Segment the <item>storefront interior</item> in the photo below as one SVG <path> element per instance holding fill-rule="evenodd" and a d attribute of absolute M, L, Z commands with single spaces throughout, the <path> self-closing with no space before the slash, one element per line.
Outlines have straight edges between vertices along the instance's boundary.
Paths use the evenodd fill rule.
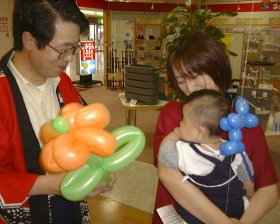
<path fill-rule="evenodd" d="M 94 58 L 93 72 L 82 74 L 81 54 L 75 56 L 74 60 L 68 66 L 66 71 L 83 97 L 88 103 L 101 102 L 108 106 L 111 113 L 111 120 L 106 130 L 111 131 L 120 126 L 131 124 L 137 126 L 146 134 L 146 145 L 141 155 L 131 164 L 127 168 L 117 172 L 118 180 L 114 190 L 89 200 L 90 213 L 94 224 L 151 224 L 157 185 L 157 170 L 153 164 L 153 150 L 154 132 L 158 116 L 163 104 L 169 100 L 172 93 L 166 91 L 165 73 L 161 70 L 162 63 L 161 59 L 167 54 L 164 42 L 160 38 L 166 31 L 167 27 L 164 23 L 168 14 L 175 8 L 183 5 L 188 1 L 182 0 L 77 0 L 77 4 L 90 22 L 90 31 L 88 36 L 81 37 L 82 42 L 90 42 L 94 44 Z M 257 1 L 207 0 L 202 4 L 202 8 L 208 8 L 215 13 L 230 11 L 238 14 L 234 17 L 228 17 L 222 16 L 210 21 L 212 25 L 218 26 L 225 35 L 224 41 L 230 51 L 235 52 L 237 56 L 229 56 L 233 72 L 232 85 L 228 92 L 233 97 L 241 95 L 251 103 L 253 112 L 258 114 L 264 130 L 272 159 L 278 175 L 280 178 L 280 31 L 280 1 Z M 160 79 L 157 85 L 158 97 L 155 102 L 147 105 L 140 100 L 138 106 L 132 105 L 130 99 L 125 99 L 126 87 L 126 68 L 134 65 L 148 66 L 156 69 Z M 276 207 L 264 217 L 260 224 L 273 224 L 280 223 L 280 201 Z M 0 51 L 0 55 L 3 55 L 8 47 L 12 47 L 11 32 L 10 28 L 8 38 Z M 191 1 L 193 9 L 201 2 L 200 0 Z M 7 8 L 12 9 L 12 0 L 8 0 L 11 4 Z"/>

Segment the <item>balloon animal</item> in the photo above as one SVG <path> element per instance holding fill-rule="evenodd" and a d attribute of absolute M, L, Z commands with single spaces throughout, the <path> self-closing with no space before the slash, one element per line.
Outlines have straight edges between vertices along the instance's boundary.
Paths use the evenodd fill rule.
<path fill-rule="evenodd" d="M 70 103 L 61 109 L 59 116 L 43 125 L 41 129 L 41 139 L 44 145 L 39 158 L 41 166 L 47 173 L 57 173 L 66 172 L 60 187 L 62 195 L 69 200 L 75 201 L 84 197 L 102 181 L 108 181 L 111 172 L 114 172 L 126 166 L 139 156 L 145 145 L 145 137 L 142 131 L 136 127 L 132 126 L 124 126 L 117 129 L 110 133 L 103 129 L 110 123 L 110 114 L 108 109 L 101 103 L 96 103 L 85 106 L 78 103 Z"/>
<path fill-rule="evenodd" d="M 244 159 L 245 146 L 242 142 L 242 134 L 241 129 L 245 127 L 246 128 L 252 128 L 257 126 L 259 121 L 258 122 L 258 117 L 254 114 L 249 113 L 249 105 L 247 101 L 243 98 L 240 97 L 236 100 L 235 105 L 235 111 L 238 113 L 231 113 L 225 118 L 224 116 L 220 121 L 220 126 L 224 131 L 228 131 L 228 135 L 229 141 L 223 143 L 220 147 L 220 151 L 222 155 L 226 156 L 230 156 L 234 154 L 239 153 L 242 155 L 245 166 L 246 166 L 250 176 L 251 180 L 253 180 L 253 177 L 251 173 L 245 158 Z"/>

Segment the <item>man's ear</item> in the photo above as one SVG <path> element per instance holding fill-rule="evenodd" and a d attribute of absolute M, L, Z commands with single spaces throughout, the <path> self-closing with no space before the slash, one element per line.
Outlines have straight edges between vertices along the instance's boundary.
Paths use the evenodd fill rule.
<path fill-rule="evenodd" d="M 36 41 L 35 39 L 30 32 L 26 31 L 22 33 L 22 35 L 23 47 L 28 50 L 31 50 L 35 45 L 36 47 Z"/>

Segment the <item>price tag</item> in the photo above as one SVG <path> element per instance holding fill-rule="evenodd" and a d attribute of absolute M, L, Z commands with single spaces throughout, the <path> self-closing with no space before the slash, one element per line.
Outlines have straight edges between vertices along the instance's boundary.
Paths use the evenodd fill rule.
<path fill-rule="evenodd" d="M 164 224 L 187 224 L 181 217 L 177 212 L 174 207 L 173 205 L 168 205 L 157 209 L 157 211 L 163 223 Z"/>

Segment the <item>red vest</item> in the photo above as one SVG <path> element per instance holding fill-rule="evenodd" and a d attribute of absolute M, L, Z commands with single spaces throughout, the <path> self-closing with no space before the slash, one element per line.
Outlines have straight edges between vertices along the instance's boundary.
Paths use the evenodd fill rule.
<path fill-rule="evenodd" d="M 28 195 L 38 175 L 44 173 L 40 168 L 38 161 L 38 157 L 40 150 L 40 146 L 32 127 L 23 99 L 16 82 L 6 65 L 4 64 L 2 58 L 1 67 L 7 74 L 0 73 L 0 224 L 1 222 L 1 209 L 28 207 Z M 67 74 L 61 73 L 60 77 L 61 79 L 58 86 L 58 92 L 64 104 L 67 104 L 71 102 L 81 102 L 80 97 Z"/>

